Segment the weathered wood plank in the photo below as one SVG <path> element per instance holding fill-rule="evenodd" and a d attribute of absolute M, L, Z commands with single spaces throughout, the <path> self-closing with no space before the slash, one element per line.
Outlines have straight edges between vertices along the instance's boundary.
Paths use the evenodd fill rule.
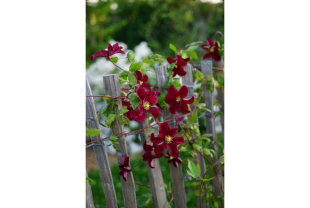
<path fill-rule="evenodd" d="M 214 69 L 215 75 L 218 81 L 219 79 L 219 77 L 222 76 L 224 77 L 224 69 L 223 63 L 223 59 L 221 59 L 221 61 L 216 62 L 212 60 L 213 66 L 219 69 Z M 223 107 L 220 109 L 224 111 L 224 88 L 216 88 L 218 93 L 217 98 L 217 99 L 221 105 Z M 220 116 L 220 120 L 222 129 L 223 140 L 224 138 L 224 114 L 223 112 Z M 221 69 L 223 69 L 223 70 L 218 70 Z"/>
<path fill-rule="evenodd" d="M 161 169 L 159 159 L 155 159 L 154 164 L 155 168 L 150 168 L 147 162 L 146 163 L 151 190 L 154 206 L 154 208 L 166 208 L 167 206 L 167 199 Z M 150 125 L 147 118 L 144 122 L 139 122 L 139 128 L 141 129 L 146 127 Z M 140 135 L 142 144 L 146 141 L 146 137 L 144 135 Z"/>
<path fill-rule="evenodd" d="M 213 100 L 213 96 L 212 92 L 208 92 L 206 86 L 204 86 L 204 99 L 206 104 L 206 108 L 210 109 L 211 111 L 211 117 L 206 116 L 206 132 L 210 134 L 212 134 L 212 141 L 216 140 L 217 135 L 216 135 L 214 119 Z M 222 195 L 221 185 L 223 184 L 222 182 L 222 178 L 221 169 L 220 165 L 216 165 L 215 168 L 215 173 L 217 176 L 212 181 L 214 189 L 215 196 Z M 205 61 L 201 61 L 201 67 L 202 73 L 205 75 L 212 75 L 212 61 L 210 60 L 203 60 Z M 216 152 L 216 156 L 213 158 L 216 162 L 218 159 L 218 147 L 216 143 L 214 142 L 214 144 L 210 147 Z M 224 207 L 224 204 L 222 202 L 221 207 Z M 219 179 L 220 183 L 218 182 L 217 178 Z"/>
<path fill-rule="evenodd" d="M 86 208 L 95 208 L 93 200 L 92 192 L 91 187 L 88 180 L 87 182 L 86 180 Z M 86 177 L 88 177 L 87 170 L 86 171 Z"/>
<path fill-rule="evenodd" d="M 135 185 L 133 175 L 131 171 L 127 176 L 127 181 L 124 181 L 122 177 L 120 177 L 120 178 L 122 185 L 122 190 L 125 208 L 135 208 L 137 207 L 136 198 Z M 105 93 L 110 95 L 111 96 L 116 97 L 121 96 L 119 79 L 117 74 L 113 74 L 111 75 L 103 76 L 104 87 L 105 89 Z M 121 159 L 124 154 L 128 156 L 128 152 L 127 147 L 125 136 L 120 136 L 117 141 L 120 143 L 117 146 L 119 150 L 117 156 L 119 164 L 121 160 Z M 113 121 L 111 125 L 113 134 L 115 135 L 119 134 L 124 133 L 124 125 L 121 125 L 120 121 L 116 118 L 115 121 Z M 120 98 L 119 100 L 114 102 L 118 102 L 118 105 L 114 105 L 114 109 L 116 112 L 121 109 L 122 109 L 122 103 Z"/>
<path fill-rule="evenodd" d="M 103 142 L 101 141 L 95 143 L 98 145 L 93 146 L 94 151 L 97 162 L 101 180 L 103 189 L 104 190 L 106 202 L 108 207 L 115 208 L 117 208 L 117 201 L 114 186 L 111 172 L 108 158 L 107 154 L 106 149 Z M 96 112 L 94 101 L 92 97 L 87 97 L 86 100 L 86 118 L 88 126 L 92 128 L 100 129 L 100 128 Z M 86 80 L 86 95 L 92 95 L 91 89 L 89 85 L 87 78 Z M 92 141 L 94 141 L 102 138 L 102 134 L 101 133 L 95 137 L 91 137 Z"/>
<path fill-rule="evenodd" d="M 194 85 L 193 81 L 191 65 L 188 64 L 187 66 L 183 67 L 184 69 L 187 73 L 185 76 L 182 76 L 182 84 L 187 86 L 188 88 L 188 93 L 187 98 L 191 98 L 194 94 Z M 201 171 L 200 172 L 200 176 L 203 177 L 206 171 L 206 165 L 204 159 L 202 155 L 197 154 L 197 155 L 194 156 L 194 163 L 197 164 L 198 162 Z M 200 202 L 201 204 L 201 208 L 207 208 L 208 206 L 209 205 L 205 202 L 202 202 L 207 198 L 204 196 L 200 197 L 197 197 L 197 207 L 200 207 Z M 193 140 L 197 140 L 198 136 L 194 133 L 193 132 L 191 136 Z M 190 106 L 191 110 L 193 110 L 195 106 L 195 104 L 191 104 Z M 190 116 L 187 116 L 188 121 L 190 120 Z M 198 124 L 198 119 L 194 122 L 197 124 Z M 197 110 L 195 110 L 195 113 L 197 113 Z"/>
<path fill-rule="evenodd" d="M 170 169 L 172 185 L 173 201 L 175 207 L 178 208 L 185 208 L 187 207 L 185 190 L 183 178 L 182 167 L 183 166 L 179 165 L 178 168 L 174 167 L 172 163 L 170 163 Z M 168 66 L 166 65 L 162 65 L 160 66 L 156 66 L 155 69 L 157 80 L 158 89 L 159 91 L 163 91 L 163 89 L 167 94 L 167 90 L 166 90 L 161 86 L 163 85 L 164 86 L 167 82 L 168 81 L 167 72 Z M 164 109 L 163 114 L 163 119 L 173 118 L 173 116 L 169 111 L 169 109 Z M 169 124 L 170 128 L 174 128 L 175 126 L 174 122 L 173 124 Z"/>

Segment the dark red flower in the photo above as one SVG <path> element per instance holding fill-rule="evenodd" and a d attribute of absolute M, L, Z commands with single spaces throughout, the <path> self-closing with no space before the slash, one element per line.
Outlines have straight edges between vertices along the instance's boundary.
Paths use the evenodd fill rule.
<path fill-rule="evenodd" d="M 169 155 L 164 155 L 164 157 L 168 159 L 168 163 L 171 163 L 171 161 L 176 168 L 178 167 L 178 163 L 182 163 L 182 160 L 179 156 L 179 154 L 177 157 L 173 158 L 168 150 L 167 153 Z"/>
<path fill-rule="evenodd" d="M 177 133 L 178 126 L 175 126 L 175 128 L 170 129 L 169 124 L 166 122 L 159 124 L 159 133 L 157 137 L 154 136 L 154 133 L 151 134 L 151 141 L 155 144 L 159 144 L 163 142 L 164 142 L 165 146 L 165 150 L 168 147 L 172 157 L 177 157 L 179 153 L 178 150 L 177 145 L 180 144 L 184 144 L 184 139 L 181 135 L 181 137 L 175 137 Z"/>
<path fill-rule="evenodd" d="M 119 170 L 120 170 L 119 174 L 122 176 L 125 181 L 127 181 L 127 174 L 132 171 L 129 160 L 129 157 L 126 157 L 126 155 L 123 155 L 121 161 L 122 162 L 118 164 L 119 166 Z"/>
<path fill-rule="evenodd" d="M 207 52 L 203 57 L 203 59 L 210 58 L 211 58 L 215 61 L 220 61 L 221 59 L 221 55 L 219 53 L 219 49 L 221 49 L 218 44 L 218 42 L 217 42 L 214 44 L 212 40 L 209 38 L 206 39 L 209 45 L 206 45 L 204 44 L 200 46 L 201 48 L 207 51 Z"/>
<path fill-rule="evenodd" d="M 94 58 L 99 57 L 104 57 L 107 59 L 105 60 L 110 60 L 110 56 L 115 55 L 113 54 L 120 53 L 125 54 L 124 50 L 123 52 L 122 49 L 124 47 L 119 46 L 118 43 L 117 43 L 112 46 L 109 42 L 108 46 L 108 50 L 101 50 L 94 54 L 90 56 L 91 61 L 93 61 Z"/>
<path fill-rule="evenodd" d="M 139 88 L 140 87 L 147 90 L 151 90 L 150 85 L 151 84 L 145 83 L 148 81 L 148 77 L 147 75 L 143 75 L 142 77 L 142 73 L 139 71 L 135 71 L 135 76 L 137 80 L 137 84 L 139 84 Z"/>
<path fill-rule="evenodd" d="M 161 114 L 158 108 L 156 107 L 150 107 L 154 105 L 158 102 L 157 92 L 151 91 L 146 92 L 143 88 L 139 87 L 136 92 L 140 100 L 141 105 L 138 106 L 138 110 L 136 111 L 132 111 L 130 114 L 130 115 L 134 121 L 140 122 L 144 121 L 146 118 L 146 112 L 151 114 L 156 122 L 157 122 L 157 117 Z"/>
<path fill-rule="evenodd" d="M 179 91 L 176 90 L 173 84 L 168 89 L 168 93 L 165 98 L 165 102 L 170 105 L 169 111 L 173 114 L 174 114 L 179 110 L 183 113 L 189 113 L 189 112 L 187 104 L 192 104 L 194 101 L 194 96 L 193 96 L 189 99 L 183 99 L 187 96 L 188 92 L 188 88 L 184 85 L 181 87 Z"/>
<path fill-rule="evenodd" d="M 145 152 L 142 156 L 143 157 L 143 161 L 148 161 L 149 166 L 152 168 L 154 168 L 154 159 L 163 157 L 164 155 L 165 146 L 164 144 L 156 145 L 158 144 L 148 145 L 146 141 L 145 141 L 143 145 L 143 148 Z"/>
<path fill-rule="evenodd" d="M 133 119 L 130 114 L 133 110 L 129 101 L 124 101 L 124 97 L 122 100 L 123 109 L 124 108 L 130 111 L 128 111 L 128 112 L 124 114 L 127 118 L 128 117 L 129 120 L 133 120 Z"/>
<path fill-rule="evenodd" d="M 167 57 L 167 62 L 168 60 L 169 64 L 176 63 L 174 67 L 174 69 L 172 69 L 173 75 L 174 78 L 177 75 L 182 76 L 186 75 L 186 72 L 183 67 L 184 66 L 188 65 L 186 61 L 182 61 L 182 57 L 181 56 L 176 54 L 176 60 L 172 59 L 171 57 Z"/>
<path fill-rule="evenodd" d="M 182 60 L 187 62 L 191 59 L 189 57 L 185 59 L 182 58 Z M 183 49 L 178 49 L 177 52 L 179 52 Z M 178 55 L 176 52 L 175 56 L 177 59 L 177 55 Z M 185 48 L 185 50 L 187 53 L 188 55 L 188 52 Z"/>

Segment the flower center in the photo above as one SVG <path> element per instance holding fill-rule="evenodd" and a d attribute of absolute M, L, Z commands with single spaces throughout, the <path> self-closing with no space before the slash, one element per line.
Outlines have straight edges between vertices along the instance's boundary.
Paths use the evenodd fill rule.
<path fill-rule="evenodd" d="M 170 136 L 166 136 L 165 139 L 166 143 L 169 143 L 167 144 L 171 143 L 172 139 L 172 137 Z"/>
<path fill-rule="evenodd" d="M 214 46 L 210 48 L 210 51 L 211 53 L 214 52 Z"/>
<path fill-rule="evenodd" d="M 176 101 L 179 102 L 181 102 L 181 98 L 179 97 L 177 97 Z"/>
<path fill-rule="evenodd" d="M 175 65 L 174 68 L 177 68 L 177 65 Z"/>
<path fill-rule="evenodd" d="M 140 85 L 144 84 L 142 83 L 144 82 L 140 81 Z"/>
<path fill-rule="evenodd" d="M 172 158 L 174 157 L 170 156 L 170 160 L 174 159 Z"/>
<path fill-rule="evenodd" d="M 144 101 L 143 107 L 145 110 L 149 110 L 150 106 L 150 104 L 147 100 L 145 103 Z"/>
<path fill-rule="evenodd" d="M 155 154 L 154 150 L 152 150 L 151 153 L 153 156 L 156 156 L 156 152 Z"/>

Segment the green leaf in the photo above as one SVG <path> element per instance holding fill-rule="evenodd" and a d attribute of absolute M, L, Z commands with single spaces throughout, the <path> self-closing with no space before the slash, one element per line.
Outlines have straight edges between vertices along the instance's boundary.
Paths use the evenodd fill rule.
<path fill-rule="evenodd" d="M 211 155 L 211 153 L 209 149 L 207 148 L 203 148 L 203 153 L 208 156 L 209 155 Z"/>
<path fill-rule="evenodd" d="M 94 183 L 95 183 L 94 180 L 90 179 L 92 178 L 86 177 L 86 180 L 88 180 Z"/>
<path fill-rule="evenodd" d="M 135 54 L 131 51 L 130 51 L 127 53 L 127 57 L 130 62 L 133 62 L 135 58 Z"/>
<path fill-rule="evenodd" d="M 150 130 L 145 130 L 141 133 L 147 134 L 145 135 L 150 136 L 153 132 Z"/>
<path fill-rule="evenodd" d="M 128 74 L 128 79 L 130 84 L 135 85 L 137 81 L 136 77 L 131 73 Z"/>
<path fill-rule="evenodd" d="M 133 109 L 134 111 L 139 104 L 140 106 L 140 101 L 138 95 L 135 93 L 131 93 L 128 97 L 131 103 Z"/>
<path fill-rule="evenodd" d="M 116 63 L 117 63 L 119 59 L 117 58 L 119 57 L 111 57 L 110 60 L 111 62 Z"/>
<path fill-rule="evenodd" d="M 142 207 L 146 205 L 145 204 L 149 201 L 147 200 L 152 199 L 150 197 L 144 195 L 140 196 L 138 199 L 137 197 L 137 201 L 138 207 Z"/>
<path fill-rule="evenodd" d="M 196 121 L 198 116 L 196 112 L 195 114 L 191 114 L 190 118 L 190 122 L 193 123 Z"/>
<path fill-rule="evenodd" d="M 188 51 L 190 56 L 195 59 L 198 59 L 198 57 L 196 53 L 194 53 L 196 52 L 191 49 L 193 48 L 190 48 L 189 51 Z"/>
<path fill-rule="evenodd" d="M 201 138 L 197 140 L 196 144 L 200 145 L 202 143 L 202 139 Z"/>
<path fill-rule="evenodd" d="M 117 141 L 118 139 L 118 137 L 114 136 L 110 136 L 109 140 L 112 142 L 112 143 Z"/>
<path fill-rule="evenodd" d="M 223 87 L 224 85 L 224 77 L 222 76 L 219 77 L 219 82 L 220 82 Z"/>
<path fill-rule="evenodd" d="M 130 66 L 129 70 L 130 72 L 134 72 L 140 69 L 143 63 L 141 62 L 133 62 Z"/>
<path fill-rule="evenodd" d="M 203 182 L 207 182 L 213 180 L 215 178 L 214 177 L 207 179 L 203 179 Z"/>
<path fill-rule="evenodd" d="M 119 74 L 119 77 L 125 80 L 127 80 L 128 74 L 130 72 L 124 71 L 123 72 Z M 125 88 L 126 88 L 126 87 L 125 86 Z"/>
<path fill-rule="evenodd" d="M 176 54 L 177 52 L 177 50 L 175 46 L 170 43 L 169 48 L 170 46 L 170 50 L 171 48 Z"/>
<path fill-rule="evenodd" d="M 190 186 L 199 186 L 201 184 L 198 182 L 192 182 L 188 184 L 190 184 Z"/>
<path fill-rule="evenodd" d="M 170 66 L 167 71 L 167 73 L 170 73 L 173 69 L 174 68 L 176 63 L 174 61 Z"/>
<path fill-rule="evenodd" d="M 98 136 L 96 135 L 100 134 L 101 131 L 97 129 L 91 128 L 90 128 L 86 130 L 86 135 L 91 137 Z"/>
<path fill-rule="evenodd" d="M 149 64 L 143 63 L 142 62 L 141 68 L 141 72 L 148 71 L 148 70 L 150 66 Z"/>
<path fill-rule="evenodd" d="M 121 115 L 126 113 L 130 110 L 126 109 L 123 108 L 121 109 L 116 113 L 120 115 Z"/>
<path fill-rule="evenodd" d="M 113 98 L 107 97 L 103 97 L 103 100 L 113 100 Z M 106 96 L 110 96 L 109 93 L 108 95 L 104 95 Z"/>
<path fill-rule="evenodd" d="M 200 80 L 204 79 L 204 75 L 198 70 L 195 70 L 196 74 L 195 72 L 196 76 L 196 77 L 199 81 Z"/>
<path fill-rule="evenodd" d="M 119 150 L 119 148 L 115 145 L 113 145 L 113 148 L 117 150 Z"/>
<path fill-rule="evenodd" d="M 110 124 L 115 120 L 116 116 L 115 114 L 109 114 L 108 118 L 107 119 L 106 124 L 110 125 L 108 124 Z"/>
<path fill-rule="evenodd" d="M 143 59 L 143 62 L 147 64 L 150 64 L 151 66 L 151 63 L 147 57 Z"/>
<path fill-rule="evenodd" d="M 193 144 L 193 148 L 198 151 L 202 150 L 201 149 L 201 146 L 197 144 Z"/>
<path fill-rule="evenodd" d="M 192 173 L 192 177 L 195 178 L 199 177 L 200 175 L 200 168 L 198 163 L 196 167 L 195 165 L 192 161 L 188 160 L 188 167 L 191 173 Z"/>

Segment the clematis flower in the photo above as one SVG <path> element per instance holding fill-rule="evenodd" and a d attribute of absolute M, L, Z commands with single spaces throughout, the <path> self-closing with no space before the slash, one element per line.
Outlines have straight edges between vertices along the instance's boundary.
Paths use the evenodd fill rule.
<path fill-rule="evenodd" d="M 172 114 L 174 114 L 179 110 L 183 113 L 189 113 L 188 107 L 187 104 L 192 104 L 194 101 L 194 96 L 193 96 L 189 99 L 183 99 L 187 96 L 188 92 L 188 88 L 184 85 L 181 87 L 179 91 L 176 90 L 173 84 L 168 89 L 168 93 L 165 98 L 165 102 L 170 105 L 169 110 Z"/>
<path fill-rule="evenodd" d="M 191 59 L 189 57 L 185 59 L 182 58 L 182 60 L 187 62 Z M 179 52 L 183 49 L 178 49 L 177 52 Z M 178 55 L 176 52 L 175 56 L 177 59 L 177 55 Z M 185 48 L 185 50 L 187 53 L 188 55 L 188 52 Z"/>
<path fill-rule="evenodd" d="M 165 150 L 168 146 L 169 153 L 170 152 L 172 157 L 174 158 L 178 156 L 179 154 L 179 152 L 177 146 L 179 144 L 184 144 L 184 139 L 181 135 L 181 137 L 175 137 L 177 133 L 178 126 L 175 126 L 175 128 L 170 129 L 169 124 L 166 122 L 159 124 L 159 133 L 157 137 L 154 136 L 154 133 L 151 134 L 151 141 L 155 144 L 159 144 L 163 142 L 164 142 L 165 146 Z"/>
<path fill-rule="evenodd" d="M 211 58 L 215 61 L 220 61 L 221 59 L 221 55 L 219 53 L 219 49 L 221 49 L 218 44 L 218 42 L 217 42 L 214 44 L 212 40 L 209 38 L 206 39 L 209 45 L 206 45 L 204 44 L 200 46 L 201 48 L 207 51 L 207 52 L 203 57 L 202 59 Z"/>
<path fill-rule="evenodd" d="M 117 43 L 112 46 L 109 42 L 108 46 L 108 50 L 101 50 L 94 54 L 90 56 L 91 61 L 93 61 L 94 58 L 99 57 L 104 57 L 107 59 L 105 60 L 110 60 L 110 56 L 115 55 L 113 54 L 120 53 L 125 54 L 124 50 L 123 52 L 122 49 L 124 47 L 119 46 L 119 44 Z"/>
<path fill-rule="evenodd" d="M 182 160 L 179 156 L 179 154 L 177 157 L 173 158 L 168 150 L 167 153 L 169 155 L 164 155 L 164 157 L 168 159 L 168 163 L 171 163 L 171 161 L 176 168 L 178 167 L 178 163 L 182 163 Z"/>
<path fill-rule="evenodd" d="M 186 75 L 186 72 L 183 67 L 184 66 L 188 65 L 186 61 L 182 61 L 182 57 L 181 56 L 176 54 L 176 60 L 172 59 L 171 57 L 167 57 L 167 62 L 168 60 L 169 64 L 176 63 L 174 67 L 174 69 L 172 69 L 173 75 L 174 78 L 177 75 L 182 76 Z"/>
<path fill-rule="evenodd" d="M 151 84 L 145 83 L 148 81 L 148 77 L 147 75 L 143 75 L 142 77 L 142 73 L 139 71 L 135 71 L 135 76 L 137 80 L 137 84 L 139 84 L 139 88 L 140 87 L 147 90 L 151 90 L 150 85 Z"/>
<path fill-rule="evenodd" d="M 165 145 L 163 144 L 159 145 L 155 144 L 151 145 L 148 145 L 146 141 L 145 141 L 143 145 L 143 148 L 145 152 L 142 156 L 143 157 L 143 161 L 148 161 L 149 166 L 152 168 L 154 168 L 154 161 L 156 158 L 160 158 L 164 156 Z"/>
<path fill-rule="evenodd" d="M 129 160 L 129 155 L 127 158 L 126 155 L 123 155 L 121 161 L 122 162 L 118 164 L 119 166 L 120 171 L 119 174 L 123 177 L 124 181 L 127 181 L 127 174 L 132 171 Z"/>
<path fill-rule="evenodd" d="M 130 111 L 128 111 L 128 112 L 124 114 L 130 121 L 133 120 L 133 119 L 130 114 L 133 110 L 133 107 L 132 109 L 131 105 L 129 101 L 124 101 L 124 97 L 122 100 L 123 109 L 124 108 Z"/>
<path fill-rule="evenodd" d="M 161 114 L 158 108 L 156 107 L 151 107 L 154 105 L 158 102 L 158 98 L 156 95 L 157 93 L 153 91 L 150 91 L 146 92 L 143 88 L 139 87 L 136 92 L 139 98 L 141 105 L 138 106 L 138 110 L 134 111 L 131 112 L 130 115 L 134 121 L 141 122 L 145 120 L 146 118 L 146 113 L 150 113 L 156 122 L 157 122 L 157 117 Z"/>

